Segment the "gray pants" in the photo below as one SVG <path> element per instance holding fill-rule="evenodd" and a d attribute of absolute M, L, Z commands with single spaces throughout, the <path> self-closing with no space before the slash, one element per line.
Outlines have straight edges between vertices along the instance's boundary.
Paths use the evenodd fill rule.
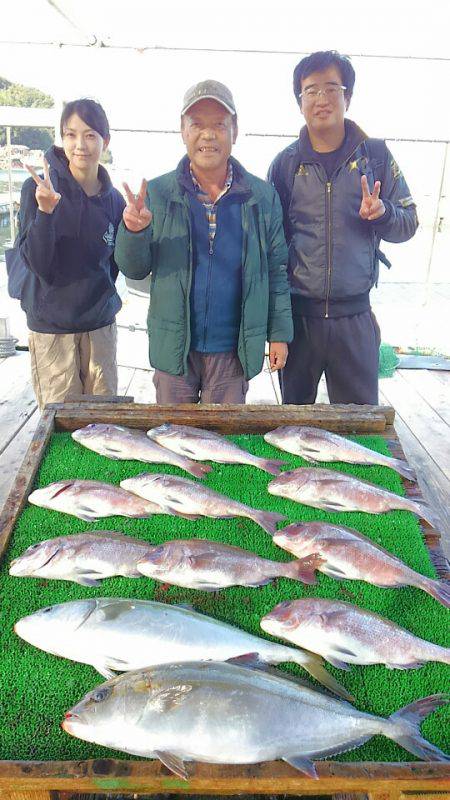
<path fill-rule="evenodd" d="M 186 375 L 176 376 L 160 370 L 155 370 L 154 379 L 154 384 L 156 388 L 156 403 L 161 404 L 170 404 L 187 403 L 244 404 L 248 387 L 248 383 L 244 377 L 242 366 L 235 352 L 207 354 L 191 350 L 188 357 L 188 371 Z"/>
<path fill-rule="evenodd" d="M 334 318 L 294 316 L 294 339 L 289 345 L 289 353 L 285 368 L 281 371 L 280 381 L 283 403 L 290 404 L 309 404 L 315 402 L 319 380 L 325 374 L 330 403 L 378 404 L 378 377 L 380 334 L 379 326 L 373 313 L 369 310 L 359 314 Z"/>

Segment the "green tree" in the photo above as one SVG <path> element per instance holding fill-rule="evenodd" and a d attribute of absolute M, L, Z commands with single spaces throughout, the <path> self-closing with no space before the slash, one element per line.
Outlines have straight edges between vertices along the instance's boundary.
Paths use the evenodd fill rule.
<path fill-rule="evenodd" d="M 0 105 L 8 106 L 52 108 L 54 104 L 53 98 L 38 89 L 11 82 L 4 78 L 0 77 Z M 11 139 L 12 143 L 25 145 L 32 149 L 41 149 L 46 150 L 52 143 L 53 132 L 50 128 L 11 127 Z M 0 128 L 0 145 L 6 145 L 6 132 L 5 128 Z"/>

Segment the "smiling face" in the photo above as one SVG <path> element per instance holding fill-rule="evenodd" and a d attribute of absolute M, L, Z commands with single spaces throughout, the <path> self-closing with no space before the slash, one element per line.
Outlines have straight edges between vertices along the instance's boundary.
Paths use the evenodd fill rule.
<path fill-rule="evenodd" d="M 327 95 L 321 94 L 317 97 L 308 97 L 304 93 L 308 87 L 314 87 L 318 89 L 323 89 L 332 84 L 341 86 L 343 82 L 339 69 L 335 66 L 330 66 L 326 70 L 313 72 L 301 81 L 300 90 L 302 94 L 300 101 L 300 107 L 309 131 L 318 136 L 322 136 L 334 131 L 343 130 L 345 113 L 348 108 L 349 102 L 341 89 L 336 95 Z"/>
<path fill-rule="evenodd" d="M 194 104 L 182 117 L 181 132 L 184 143 L 194 171 L 213 175 L 226 170 L 229 157 L 237 136 L 237 126 L 236 119 L 217 101 L 209 99 L 203 99 Z"/>
<path fill-rule="evenodd" d="M 95 167 L 97 167 L 103 152 L 107 147 L 109 143 L 109 137 L 104 139 L 97 131 L 89 127 L 77 114 L 72 114 L 68 119 L 63 128 L 63 132 L 62 141 L 64 152 L 68 160 L 71 171 L 81 172 L 90 171 Z"/>

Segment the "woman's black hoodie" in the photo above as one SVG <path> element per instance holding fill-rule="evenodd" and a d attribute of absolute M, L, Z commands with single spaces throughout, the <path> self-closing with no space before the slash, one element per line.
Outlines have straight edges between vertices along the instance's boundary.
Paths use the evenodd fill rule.
<path fill-rule="evenodd" d="M 118 271 L 113 257 L 115 237 L 125 204 L 123 197 L 112 185 L 107 171 L 100 165 L 98 175 L 102 188 L 98 196 L 88 197 L 82 188 L 72 176 L 63 149 L 54 146 L 45 154 L 50 168 L 50 177 L 55 190 L 61 194 L 61 199 L 51 215 L 38 210 L 35 197 L 36 185 L 32 178 L 25 181 L 22 188 L 19 215 L 19 233 L 16 243 L 23 261 L 27 267 L 27 274 L 21 295 L 21 305 L 26 313 L 29 330 L 45 333 L 74 333 L 94 330 L 112 323 L 121 306 L 121 301 L 115 287 Z"/>

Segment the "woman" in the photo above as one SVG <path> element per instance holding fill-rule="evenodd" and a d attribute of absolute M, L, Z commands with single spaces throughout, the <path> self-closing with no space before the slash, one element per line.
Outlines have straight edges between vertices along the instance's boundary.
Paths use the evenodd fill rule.
<path fill-rule="evenodd" d="M 112 185 L 108 174 L 99 162 L 110 141 L 108 120 L 102 107 L 91 99 L 80 99 L 68 103 L 63 110 L 60 125 L 62 148 L 54 146 L 46 153 L 42 178 L 28 165 L 31 176 L 22 187 L 17 246 L 27 271 L 21 294 L 21 304 L 27 316 L 33 385 L 40 409 L 47 403 L 67 401 L 83 395 L 113 395 L 117 393 L 116 335 L 115 316 L 122 304 L 115 287 L 118 271 L 113 258 L 115 236 L 125 203 L 121 195 Z"/>

